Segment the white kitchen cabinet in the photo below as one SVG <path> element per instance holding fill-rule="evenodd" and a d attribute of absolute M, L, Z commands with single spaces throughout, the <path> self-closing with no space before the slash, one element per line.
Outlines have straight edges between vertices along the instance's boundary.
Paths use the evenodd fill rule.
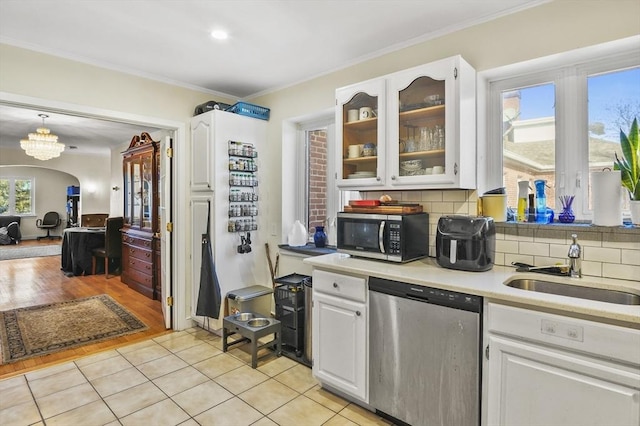
<path fill-rule="evenodd" d="M 190 183 L 191 191 L 213 191 L 213 151 L 214 129 L 212 117 L 210 114 L 201 114 L 191 119 L 191 163 L 190 172 L 191 170 Z"/>
<path fill-rule="evenodd" d="M 364 402 L 368 402 L 368 317 L 366 280 L 362 278 L 314 270 L 313 275 L 313 310 L 312 327 L 313 375 L 322 383 Z"/>
<path fill-rule="evenodd" d="M 338 186 L 345 189 L 387 189 L 476 188 L 476 107 L 475 70 L 459 56 L 449 58 L 338 89 L 336 95 Z M 376 117 L 353 120 L 348 111 L 372 107 Z M 359 156 L 353 155 L 357 152 L 352 145 L 366 146 L 373 143 L 378 150 L 373 153 L 363 148 Z"/>
<path fill-rule="evenodd" d="M 381 154 L 385 151 L 386 141 L 386 81 L 382 78 L 378 78 L 336 90 L 336 139 L 338 146 L 336 150 L 338 165 L 337 169 L 338 187 L 373 187 L 385 185 L 385 156 Z M 364 144 L 374 144 L 376 154 L 364 155 Z M 365 118 L 360 118 L 360 111 L 368 108 L 372 109 L 371 117 Z M 359 152 L 354 156 L 354 149 Z"/>
<path fill-rule="evenodd" d="M 489 303 L 489 339 L 487 425 L 560 425 L 640 425 L 640 330 Z"/>

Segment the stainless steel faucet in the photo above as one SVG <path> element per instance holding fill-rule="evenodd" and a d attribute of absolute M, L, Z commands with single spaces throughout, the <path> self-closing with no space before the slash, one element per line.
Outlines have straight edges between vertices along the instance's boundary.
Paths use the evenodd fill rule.
<path fill-rule="evenodd" d="M 572 244 L 570 245 L 568 253 L 569 263 L 570 276 L 574 278 L 582 278 L 581 265 L 581 247 L 577 241 L 577 234 L 572 234 Z"/>

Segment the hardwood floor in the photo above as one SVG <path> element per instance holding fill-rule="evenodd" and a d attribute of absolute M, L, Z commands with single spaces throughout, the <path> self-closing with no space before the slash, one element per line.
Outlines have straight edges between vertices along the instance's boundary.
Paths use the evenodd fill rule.
<path fill-rule="evenodd" d="M 79 357 L 113 348 L 166 333 L 171 331 L 165 329 L 160 302 L 152 300 L 131 289 L 120 281 L 119 275 L 106 279 L 104 274 L 78 277 L 67 277 L 60 269 L 60 255 L 43 257 L 0 261 L 0 311 L 55 302 L 65 301 L 102 294 L 108 294 L 135 315 L 149 327 L 147 331 L 133 334 L 48 355 L 8 364 L 0 364 L 0 379 L 8 377 L 42 367 L 72 360 Z M 61 242 L 43 240 L 39 241 L 30 240 L 21 242 L 19 246 L 56 244 Z M 8 249 L 9 246 L 0 246 L 0 250 Z"/>

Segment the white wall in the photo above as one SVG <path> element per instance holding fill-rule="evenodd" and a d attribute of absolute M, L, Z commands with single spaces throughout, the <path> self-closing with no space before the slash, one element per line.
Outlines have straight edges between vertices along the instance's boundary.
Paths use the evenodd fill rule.
<path fill-rule="evenodd" d="M 0 165 L 17 165 L 32 166 L 65 172 L 77 178 L 80 185 L 82 202 L 81 213 L 104 213 L 110 211 L 109 203 L 110 193 L 109 184 L 111 177 L 111 171 L 108 157 L 104 156 L 75 154 L 64 154 L 57 158 L 45 161 L 38 160 L 29 156 L 21 149 L 0 148 Z"/>
<path fill-rule="evenodd" d="M 34 180 L 34 214 L 27 216 L 21 218 L 20 228 L 23 239 L 34 239 L 40 236 L 46 235 L 46 231 L 41 230 L 36 227 L 37 220 L 43 218 L 45 213 L 50 211 L 54 211 L 58 213 L 63 221 L 58 229 L 51 231 L 51 235 L 62 235 L 62 231 L 66 225 L 66 220 L 67 216 L 66 211 L 66 194 L 68 186 L 79 184 L 77 178 L 67 173 L 38 166 L 0 166 L 0 177 L 29 178 Z"/>

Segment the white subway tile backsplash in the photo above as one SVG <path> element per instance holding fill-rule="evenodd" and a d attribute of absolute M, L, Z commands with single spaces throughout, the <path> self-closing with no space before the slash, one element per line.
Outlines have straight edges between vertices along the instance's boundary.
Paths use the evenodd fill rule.
<path fill-rule="evenodd" d="M 505 253 L 518 253 L 519 246 L 519 242 L 517 241 L 509 241 L 501 239 L 496 239 L 496 252 Z"/>
<path fill-rule="evenodd" d="M 421 199 L 423 202 L 426 201 L 442 201 L 443 199 L 443 192 L 439 191 L 423 191 L 421 194 Z"/>
<path fill-rule="evenodd" d="M 621 249 L 621 263 L 626 264 L 640 266 L 640 250 Z"/>
<path fill-rule="evenodd" d="M 610 263 L 621 263 L 621 250 L 612 248 L 588 247 L 583 247 L 582 251 L 584 260 L 593 261 L 598 261 Z"/>
<path fill-rule="evenodd" d="M 431 205 L 431 211 L 435 213 L 448 214 L 452 214 L 453 210 L 453 203 L 451 202 L 432 202 Z"/>
<path fill-rule="evenodd" d="M 519 242 L 519 253 L 522 254 L 537 256 L 549 256 L 549 244 L 528 242 Z"/>
<path fill-rule="evenodd" d="M 585 224 L 562 225 L 508 224 L 497 223 L 495 264 L 510 266 L 512 262 L 520 262 L 540 266 L 566 262 L 572 234 L 576 234 L 583 251 L 583 275 L 638 281 L 640 276 L 640 233 L 637 228 L 607 227 L 592 226 Z M 442 215 L 458 214 L 476 216 L 478 193 L 473 190 L 425 190 L 423 191 L 394 191 L 388 192 L 372 191 L 361 194 L 364 199 L 377 199 L 382 195 L 387 193 L 395 199 L 406 202 L 418 202 L 429 215 L 430 227 L 429 250 L 430 256 L 434 257 L 437 222 Z"/>
<path fill-rule="evenodd" d="M 583 276 L 594 276 L 599 277 L 603 276 L 602 273 L 602 263 L 598 262 L 582 261 L 582 272 Z"/>
<path fill-rule="evenodd" d="M 603 247 L 614 247 L 624 249 L 636 250 L 640 250 L 640 237 L 636 237 L 638 240 L 633 240 L 621 239 L 610 241 L 612 240 L 606 241 L 601 242 Z"/>
<path fill-rule="evenodd" d="M 445 201 L 449 201 L 466 202 L 467 200 L 467 192 L 465 191 L 459 190 L 461 191 L 444 191 L 442 195 L 442 200 Z"/>
<path fill-rule="evenodd" d="M 549 255 L 550 257 L 559 258 L 567 258 L 569 247 L 569 245 L 565 244 L 550 244 L 549 247 Z"/>
<path fill-rule="evenodd" d="M 603 263 L 602 272 L 603 277 L 626 280 L 640 281 L 640 266 L 628 265 L 605 263 Z"/>
<path fill-rule="evenodd" d="M 468 204 L 463 202 L 454 202 L 454 211 L 456 215 L 470 215 Z"/>
<path fill-rule="evenodd" d="M 402 200 L 406 202 L 420 202 L 421 200 L 421 195 L 419 192 L 413 191 L 403 191 L 402 194 Z"/>

